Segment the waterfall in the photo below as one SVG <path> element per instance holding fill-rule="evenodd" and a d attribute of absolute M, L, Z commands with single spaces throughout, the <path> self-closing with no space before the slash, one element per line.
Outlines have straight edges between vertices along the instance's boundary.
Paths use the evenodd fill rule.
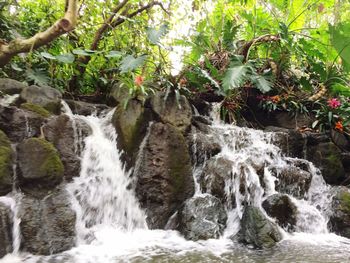
<path fill-rule="evenodd" d="M 98 230 L 108 227 L 114 227 L 126 232 L 131 231 L 136 228 L 146 228 L 145 216 L 139 205 L 134 193 L 130 188 L 131 180 L 129 174 L 126 172 L 120 159 L 120 154 L 116 146 L 116 135 L 115 130 L 110 121 L 113 111 L 112 111 L 103 118 L 99 118 L 95 116 L 79 116 L 80 119 L 88 124 L 92 130 L 92 134 L 85 139 L 85 148 L 82 155 L 80 176 L 75 178 L 73 182 L 68 185 L 67 188 L 72 197 L 73 206 L 77 214 L 77 220 L 76 224 L 78 243 L 90 243 L 94 238 L 94 233 Z"/>

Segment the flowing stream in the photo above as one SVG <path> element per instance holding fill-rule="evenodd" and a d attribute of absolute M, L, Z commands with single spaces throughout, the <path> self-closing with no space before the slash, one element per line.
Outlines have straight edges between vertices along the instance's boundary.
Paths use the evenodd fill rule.
<path fill-rule="evenodd" d="M 138 262 L 291 262 L 350 262 L 350 240 L 330 233 L 327 228 L 328 217 L 331 212 L 330 201 L 332 196 L 318 169 L 309 162 L 283 156 L 280 149 L 275 144 L 275 134 L 221 123 L 215 120 L 211 128 L 210 136 L 221 145 L 222 151 L 214 158 L 224 158 L 232 162 L 231 176 L 225 179 L 226 209 L 228 213 L 228 224 L 222 238 L 195 242 L 185 240 L 177 231 L 167 230 L 149 230 L 146 225 L 145 214 L 140 207 L 132 186 L 134 182 L 130 177 L 130 173 L 125 170 L 120 159 L 120 153 L 116 147 L 116 134 L 110 122 L 113 112 L 100 116 L 83 116 L 73 115 L 66 106 L 66 112 L 72 119 L 81 120 L 90 126 L 92 134 L 84 139 L 84 146 L 79 139 L 79 132 L 75 126 L 76 149 L 83 149 L 81 153 L 81 174 L 66 186 L 70 194 L 72 206 L 77 215 L 76 229 L 77 243 L 73 249 L 56 255 L 48 256 L 36 256 L 14 252 L 4 258 L 2 262 L 64 262 L 81 263 Z M 262 202 L 269 196 L 277 192 L 275 174 L 286 168 L 295 167 L 301 161 L 312 176 L 310 189 L 300 198 L 290 197 L 298 209 L 297 225 L 294 233 L 288 233 L 282 229 L 284 239 L 271 249 L 253 250 L 232 241 L 229 237 L 237 233 L 240 227 L 240 221 L 245 204 L 251 204 L 262 209 Z M 202 191 L 199 177 L 206 162 L 194 166 L 195 195 L 201 195 Z M 0 201 L 8 203 L 15 215 L 16 210 L 12 199 L 1 198 Z M 19 236 L 18 228 L 15 229 L 13 234 Z M 14 242 L 19 242 L 15 236 Z M 14 247 L 18 250 L 18 243 Z M 243 184 L 245 189 L 241 190 Z M 18 224 L 18 220 L 13 223 Z"/>

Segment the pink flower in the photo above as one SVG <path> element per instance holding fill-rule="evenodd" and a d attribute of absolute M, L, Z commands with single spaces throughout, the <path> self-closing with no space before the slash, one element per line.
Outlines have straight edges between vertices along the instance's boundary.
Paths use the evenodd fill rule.
<path fill-rule="evenodd" d="M 341 106 L 341 102 L 336 98 L 331 98 L 333 99 L 330 99 L 326 102 L 328 102 L 328 106 L 333 109 L 337 108 Z"/>
<path fill-rule="evenodd" d="M 142 85 L 144 81 L 144 77 L 142 76 L 136 76 L 134 82 L 136 86 L 141 86 Z"/>

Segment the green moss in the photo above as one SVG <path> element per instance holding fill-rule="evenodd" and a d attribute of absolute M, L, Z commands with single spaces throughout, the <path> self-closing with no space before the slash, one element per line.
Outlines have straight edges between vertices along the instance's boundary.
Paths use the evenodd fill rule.
<path fill-rule="evenodd" d="M 350 193 L 348 192 L 343 191 L 340 195 L 339 200 L 340 198 L 341 204 L 341 210 L 345 211 L 346 212 L 350 212 Z"/>
<path fill-rule="evenodd" d="M 12 171 L 12 149 L 8 147 L 2 146 L 0 146 L 0 182 L 11 175 Z"/>
<path fill-rule="evenodd" d="M 11 147 L 11 143 L 9 139 L 5 133 L 1 130 L 0 131 L 0 146 Z"/>
<path fill-rule="evenodd" d="M 47 103 L 44 107 L 44 109 L 45 109 L 49 112 L 55 114 L 60 114 L 60 109 L 61 105 L 59 103 L 55 102 L 51 102 Z"/>
<path fill-rule="evenodd" d="M 41 116 L 46 118 L 50 116 L 51 114 L 51 113 L 42 107 L 36 104 L 28 103 L 23 103 L 22 105 L 21 103 L 21 108 L 24 109 L 34 112 Z"/>

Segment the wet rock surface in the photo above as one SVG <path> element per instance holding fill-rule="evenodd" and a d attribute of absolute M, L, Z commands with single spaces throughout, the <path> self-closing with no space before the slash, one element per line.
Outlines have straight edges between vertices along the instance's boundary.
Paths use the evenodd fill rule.
<path fill-rule="evenodd" d="M 172 214 L 179 209 L 185 200 L 193 195 L 194 187 L 189 151 L 184 137 L 176 128 L 169 124 L 155 123 L 150 127 L 150 132 L 143 148 L 140 153 L 136 164 L 134 176 L 137 178 L 136 189 L 136 194 L 140 201 L 141 205 L 146 211 L 148 224 L 150 228 L 163 228 Z"/>
<path fill-rule="evenodd" d="M 285 229 L 289 231 L 293 231 L 297 222 L 297 208 L 296 206 L 287 195 L 279 194 L 275 194 L 268 197 L 262 204 L 262 206 L 269 216 L 275 218 L 278 224 Z"/>
<path fill-rule="evenodd" d="M 0 95 L 6 94 L 11 95 L 17 94 L 21 93 L 22 90 L 27 87 L 27 85 L 15 80 L 6 78 L 0 78 Z"/>
<path fill-rule="evenodd" d="M 54 254 L 63 251 L 68 250 L 74 246 L 75 236 L 75 213 L 71 208 L 68 194 L 66 193 L 64 189 L 58 188 L 54 191 L 46 194 L 44 192 L 36 193 L 37 196 L 29 195 L 23 195 L 18 212 L 18 215 L 21 219 L 20 224 L 22 239 L 21 249 L 34 254 L 45 255 Z"/>
<path fill-rule="evenodd" d="M 4 195 L 8 193 L 12 190 L 13 178 L 13 173 L 14 155 L 13 148 L 12 150 L 10 141 L 4 132 L 0 130 L 0 195 Z"/>
<path fill-rule="evenodd" d="M 273 247 L 276 243 L 282 239 L 282 237 L 276 225 L 268 220 L 264 214 L 257 208 L 252 206 L 246 206 L 242 217 L 241 224 L 241 229 L 238 234 L 238 241 L 242 243 L 251 245 L 257 248 L 269 248 Z"/>
<path fill-rule="evenodd" d="M 179 225 L 179 229 L 182 234 L 188 239 L 196 241 L 202 239 L 204 240 L 212 238 L 219 238 L 223 232 L 226 226 L 227 216 L 225 209 L 218 198 L 210 195 L 204 195 L 202 196 L 197 196 L 193 197 L 185 202 L 183 207 L 180 211 L 179 216 L 180 220 Z"/>
<path fill-rule="evenodd" d="M 0 199 L 0 258 L 1 258 L 7 254 L 12 252 L 12 224 L 13 224 L 12 220 L 12 216 L 13 216 L 10 208 L 4 204 L 3 204 Z"/>
<path fill-rule="evenodd" d="M 333 198 L 332 205 L 333 214 L 330 216 L 329 225 L 330 229 L 336 233 L 340 235 L 345 237 L 350 238 L 350 190 L 346 187 L 338 187 L 335 189 L 335 193 L 336 192 Z"/>

